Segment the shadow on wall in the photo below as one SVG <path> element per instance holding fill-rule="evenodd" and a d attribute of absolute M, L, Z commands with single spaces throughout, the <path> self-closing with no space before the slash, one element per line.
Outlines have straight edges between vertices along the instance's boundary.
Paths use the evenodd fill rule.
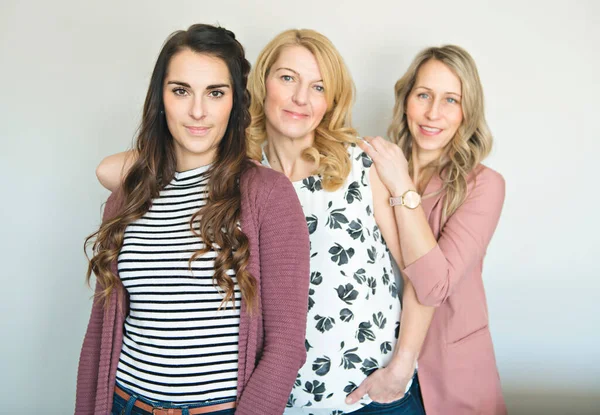
<path fill-rule="evenodd" d="M 578 392 L 571 390 L 547 390 L 543 391 L 511 390 L 504 388 L 504 394 L 508 409 L 509 415 L 596 415 L 600 414 L 600 391 L 586 391 Z"/>

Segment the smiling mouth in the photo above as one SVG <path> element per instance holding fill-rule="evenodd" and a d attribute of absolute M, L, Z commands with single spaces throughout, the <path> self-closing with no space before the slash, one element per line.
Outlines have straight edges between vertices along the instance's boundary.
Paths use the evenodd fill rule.
<path fill-rule="evenodd" d="M 419 125 L 419 127 L 422 133 L 423 133 L 426 135 L 435 135 L 439 134 L 442 130 L 443 129 L 438 128 L 421 125 Z"/>
<path fill-rule="evenodd" d="M 293 118 L 299 119 L 308 117 L 308 114 L 305 114 L 292 111 L 288 110 L 283 110 L 285 113 Z"/>

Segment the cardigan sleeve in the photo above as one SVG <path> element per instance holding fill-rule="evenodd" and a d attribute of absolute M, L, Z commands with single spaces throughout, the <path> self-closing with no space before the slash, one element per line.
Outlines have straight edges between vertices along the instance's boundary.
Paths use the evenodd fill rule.
<path fill-rule="evenodd" d="M 308 230 L 303 212 L 293 186 L 285 176 L 279 176 L 261 210 L 259 230 L 262 311 L 264 332 L 264 342 L 262 354 L 240 398 L 236 414 L 277 415 L 282 414 L 298 372 L 307 357 L 304 343 L 308 302 L 310 248 Z"/>
<path fill-rule="evenodd" d="M 505 182 L 501 175 L 491 169 L 485 168 L 477 176 L 475 183 L 466 200 L 447 221 L 440 234 L 436 245 L 426 254 L 405 268 L 403 272 L 412 282 L 419 300 L 423 305 L 432 306 L 440 306 L 451 294 L 453 289 L 463 276 L 474 266 L 482 261 L 489 243 L 497 226 L 505 197 Z"/>
<path fill-rule="evenodd" d="M 95 410 L 96 396 L 98 388 L 98 379 L 100 364 L 100 356 L 104 319 L 104 308 L 102 303 L 96 300 L 97 296 L 102 289 L 96 281 L 95 293 L 93 301 L 91 313 L 81 351 L 80 356 L 77 375 L 76 390 L 75 415 L 84 415 L 93 414 Z M 114 217 L 119 207 L 119 202 L 117 193 L 111 194 L 106 203 L 103 215 L 103 222 Z"/>

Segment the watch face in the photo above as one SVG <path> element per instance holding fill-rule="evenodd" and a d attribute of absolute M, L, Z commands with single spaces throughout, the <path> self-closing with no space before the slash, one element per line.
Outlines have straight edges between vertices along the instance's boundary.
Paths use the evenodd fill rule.
<path fill-rule="evenodd" d="M 413 191 L 408 191 L 404 196 L 404 204 L 407 208 L 412 209 L 414 209 L 419 206 L 421 200 L 420 196 L 417 192 Z"/>

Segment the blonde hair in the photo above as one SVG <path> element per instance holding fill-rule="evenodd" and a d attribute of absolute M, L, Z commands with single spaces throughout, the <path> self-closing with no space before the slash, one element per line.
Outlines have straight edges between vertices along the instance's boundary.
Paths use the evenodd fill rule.
<path fill-rule="evenodd" d="M 425 166 L 425 170 L 432 170 L 441 176 L 446 194 L 442 214 L 442 224 L 456 211 L 467 197 L 467 178 L 474 169 L 491 151 L 493 139 L 484 116 L 484 100 L 482 86 L 474 60 L 466 50 L 454 45 L 447 45 L 440 47 L 430 47 L 420 52 L 415 58 L 406 72 L 395 84 L 395 103 L 392 122 L 388 131 L 389 138 L 401 147 L 409 163 L 409 170 L 412 176 L 414 170 L 412 156 L 413 139 L 408 128 L 406 110 L 407 99 L 413 88 L 420 68 L 425 63 L 433 59 L 445 64 L 461 80 L 462 92 L 461 102 L 463 119 L 455 135 L 446 146 L 439 159 Z M 423 192 L 423 188 L 417 183 L 418 191 Z"/>
<path fill-rule="evenodd" d="M 355 89 L 349 72 L 341 56 L 329 39 L 316 31 L 307 29 L 284 31 L 275 37 L 260 53 L 249 77 L 248 86 L 251 97 L 250 113 L 253 119 L 247 133 L 249 158 L 261 161 L 262 155 L 262 144 L 267 139 L 264 106 L 266 94 L 266 79 L 272 66 L 286 47 L 302 46 L 314 55 L 322 75 L 328 109 L 316 129 L 313 146 L 305 149 L 303 155 L 307 160 L 318 163 L 318 167 L 314 173 L 321 175 L 323 189 L 330 191 L 340 188 L 350 173 L 351 163 L 347 150 L 348 144 L 355 143 L 357 134 L 351 125 L 351 109 L 354 101 Z"/>

